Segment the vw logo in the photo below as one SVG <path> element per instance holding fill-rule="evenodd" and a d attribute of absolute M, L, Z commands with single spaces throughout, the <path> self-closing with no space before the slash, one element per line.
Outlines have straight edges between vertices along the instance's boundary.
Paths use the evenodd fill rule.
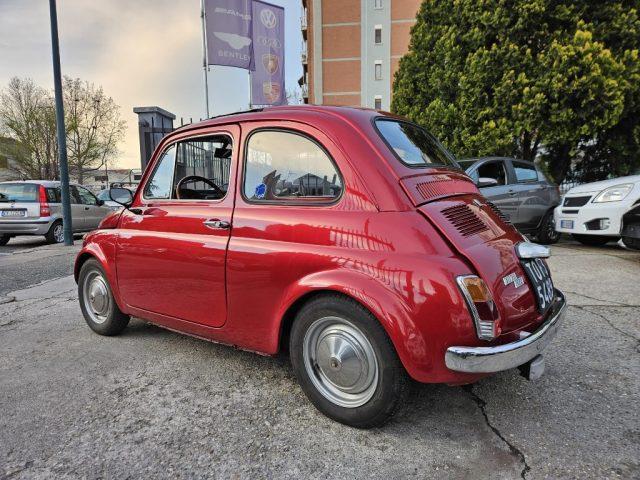
<path fill-rule="evenodd" d="M 277 18 L 273 11 L 268 9 L 263 9 L 260 13 L 260 17 L 261 21 L 266 28 L 271 29 L 275 28 L 277 24 Z"/>

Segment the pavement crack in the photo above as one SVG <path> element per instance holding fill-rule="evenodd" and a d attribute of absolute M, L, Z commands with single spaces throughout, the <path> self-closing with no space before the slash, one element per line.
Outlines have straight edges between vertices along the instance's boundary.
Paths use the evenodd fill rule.
<path fill-rule="evenodd" d="M 594 315 L 600 318 L 612 328 L 622 335 L 631 339 L 638 343 L 636 347 L 640 346 L 640 339 L 634 335 L 623 330 L 616 325 L 610 321 L 610 319 L 603 315 L 597 312 L 584 308 L 584 306 L 574 305 L 570 306 Z M 598 307 L 603 307 L 601 306 L 595 306 Z"/>
<path fill-rule="evenodd" d="M 512 455 L 519 459 L 523 466 L 523 468 L 520 475 L 522 479 L 526 479 L 526 474 L 532 469 L 527 462 L 525 454 L 517 447 L 508 440 L 506 438 L 497 427 L 492 424 L 486 411 L 486 401 L 476 394 L 473 389 L 474 385 L 466 385 L 461 387 L 468 392 L 474 402 L 475 402 L 483 416 L 486 424 L 491 430 L 503 443 L 507 445 Z"/>
<path fill-rule="evenodd" d="M 576 295 L 592 300 L 603 302 L 605 302 L 609 304 L 616 304 L 614 305 L 601 305 L 604 306 L 617 306 L 632 307 L 636 307 L 639 305 L 632 305 L 620 302 L 613 300 L 607 300 L 598 298 L 583 294 L 584 293 L 575 292 L 563 289 L 563 293 L 564 292 Z"/>

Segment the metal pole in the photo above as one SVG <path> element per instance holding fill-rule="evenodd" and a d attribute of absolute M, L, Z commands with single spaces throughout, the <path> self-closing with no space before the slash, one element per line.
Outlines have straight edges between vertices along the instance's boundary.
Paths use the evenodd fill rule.
<path fill-rule="evenodd" d="M 73 245 L 72 222 L 70 201 L 69 175 L 68 171 L 66 137 L 64 119 L 63 99 L 60 62 L 57 20 L 56 0 L 49 0 L 51 29 L 52 51 L 56 114 L 56 122 L 61 188 L 62 212 L 64 236 L 64 243 L 67 247 Z"/>
<path fill-rule="evenodd" d="M 201 10 L 202 32 L 203 58 L 203 68 L 204 84 L 205 94 L 206 116 L 207 119 L 210 118 L 209 104 L 208 81 L 207 69 L 208 69 L 207 47 L 206 38 L 206 22 L 205 7 L 204 0 L 201 0 Z"/>

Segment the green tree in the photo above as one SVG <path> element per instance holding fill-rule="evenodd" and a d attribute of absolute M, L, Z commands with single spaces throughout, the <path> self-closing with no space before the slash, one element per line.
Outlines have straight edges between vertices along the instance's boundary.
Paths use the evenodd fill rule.
<path fill-rule="evenodd" d="M 629 130 L 621 125 L 631 112 L 640 87 L 636 77 L 638 73 L 638 2 L 613 1 L 609 2 L 536 0 L 425 0 L 421 6 L 411 37 L 409 52 L 402 59 L 394 81 L 392 110 L 429 128 L 458 156 L 494 155 L 514 156 L 530 160 L 542 155 L 553 178 L 559 182 L 567 175 L 571 164 L 587 158 L 587 149 L 602 144 L 605 133 L 609 143 L 621 143 L 618 135 L 629 135 Z M 628 158 L 638 158 L 637 138 L 624 146 L 631 152 Z"/>
<path fill-rule="evenodd" d="M 55 110 L 52 93 L 38 86 L 30 79 L 12 78 L 6 88 L 0 91 L 0 134 L 12 140 L 6 143 L 5 150 L 15 161 L 14 169 L 22 178 L 43 179 L 59 179 Z M 81 80 L 64 77 L 63 94 L 69 168 L 72 175 L 82 184 L 86 173 L 104 166 L 116 156 L 127 126 L 121 118 L 118 105 L 103 92 L 102 88 Z"/>

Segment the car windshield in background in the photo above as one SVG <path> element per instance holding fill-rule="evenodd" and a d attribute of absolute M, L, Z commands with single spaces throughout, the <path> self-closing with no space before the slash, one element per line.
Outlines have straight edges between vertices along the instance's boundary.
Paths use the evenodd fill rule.
<path fill-rule="evenodd" d="M 107 188 L 106 190 L 102 190 L 102 191 L 98 193 L 97 198 L 103 201 L 107 201 L 111 200 L 110 196 L 110 192 Z"/>
<path fill-rule="evenodd" d="M 463 160 L 456 160 L 456 161 L 460 167 L 464 170 L 466 170 L 479 160 L 476 159 L 467 159 Z"/>
<path fill-rule="evenodd" d="M 0 185 L 0 202 L 9 202 L 13 201 L 18 202 L 38 202 L 38 185 L 34 184 L 16 183 L 4 183 Z"/>
<path fill-rule="evenodd" d="M 434 166 L 447 166 L 458 167 L 453 159 L 432 135 L 422 128 L 416 125 L 411 123 L 394 120 L 379 118 L 375 123 L 380 134 L 402 163 L 411 167 Z"/>

